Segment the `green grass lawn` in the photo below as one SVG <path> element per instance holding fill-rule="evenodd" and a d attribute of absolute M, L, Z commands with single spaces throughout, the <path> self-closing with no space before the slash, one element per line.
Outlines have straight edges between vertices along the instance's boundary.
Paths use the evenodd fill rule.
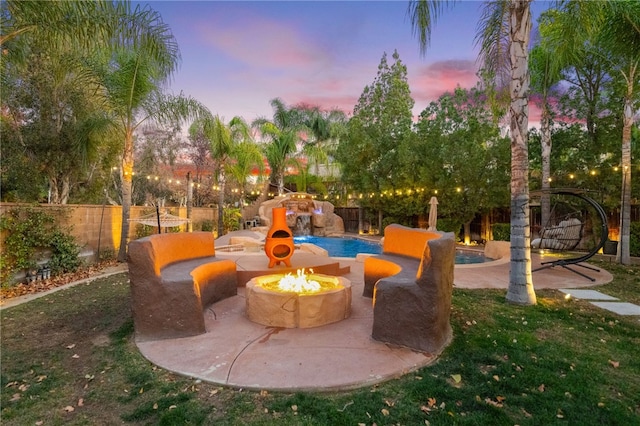
<path fill-rule="evenodd" d="M 1 421 L 2 425 L 101 425 L 124 424 L 155 425 L 201 424 L 209 425 L 450 425 L 640 425 L 640 317 L 622 317 L 578 300 L 566 301 L 559 291 L 537 291 L 538 306 L 524 307 L 505 304 L 505 291 L 485 290 L 454 290 L 452 321 L 455 339 L 435 364 L 392 381 L 354 391 L 335 393 L 285 393 L 257 392 L 225 388 L 174 375 L 152 365 L 141 356 L 132 340 L 133 332 L 127 275 L 121 274 L 72 287 L 22 305 L 2 310 Z M 640 266 L 625 267 L 609 264 L 600 264 L 615 274 L 614 282 L 593 288 L 640 305 Z"/>

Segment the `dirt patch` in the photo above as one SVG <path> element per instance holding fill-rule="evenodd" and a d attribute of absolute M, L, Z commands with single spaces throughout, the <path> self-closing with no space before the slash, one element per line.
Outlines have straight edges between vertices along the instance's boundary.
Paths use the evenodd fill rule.
<path fill-rule="evenodd" d="M 109 345 L 110 344 L 110 340 L 108 336 L 106 335 L 98 335 L 91 339 L 91 343 L 95 346 L 100 347 L 105 347 Z"/>

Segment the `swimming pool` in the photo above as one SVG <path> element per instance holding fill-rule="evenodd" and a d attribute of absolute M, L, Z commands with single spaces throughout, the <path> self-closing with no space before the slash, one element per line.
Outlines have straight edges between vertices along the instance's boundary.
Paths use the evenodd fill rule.
<path fill-rule="evenodd" d="M 377 243 L 356 238 L 344 237 L 329 237 L 307 236 L 294 236 L 294 243 L 298 244 L 303 243 L 310 243 L 327 250 L 330 257 L 348 257 L 355 258 L 358 253 L 381 254 L 381 246 Z"/>
<path fill-rule="evenodd" d="M 355 258 L 358 253 L 381 254 L 382 248 L 378 243 L 356 238 L 344 237 L 329 237 L 307 236 L 295 236 L 293 241 L 297 244 L 308 243 L 316 245 L 328 251 L 329 256 L 334 257 L 346 257 Z M 482 253 L 460 250 L 456 250 L 456 264 L 471 264 L 488 262 L 494 260 L 485 257 Z"/>

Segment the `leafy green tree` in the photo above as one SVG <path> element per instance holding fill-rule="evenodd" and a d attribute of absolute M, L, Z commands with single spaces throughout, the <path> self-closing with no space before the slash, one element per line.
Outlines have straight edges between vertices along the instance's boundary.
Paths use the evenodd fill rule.
<path fill-rule="evenodd" d="M 447 93 L 423 110 L 416 126 L 417 137 L 415 143 L 403 152 L 403 166 L 413 171 L 417 181 L 411 186 L 417 187 L 422 184 L 428 188 L 437 189 L 437 193 L 444 196 L 440 199 L 439 214 L 459 224 L 465 224 L 466 229 L 477 212 L 487 212 L 491 209 L 508 203 L 508 174 L 504 172 L 508 167 L 508 140 L 500 135 L 500 130 L 493 120 L 486 96 L 483 91 L 476 89 L 467 90 L 459 88 L 453 94 Z"/>
<path fill-rule="evenodd" d="M 511 264 L 507 301 L 520 304 L 536 304 L 536 299 L 532 281 L 531 266 L 529 208 L 528 161 L 527 143 L 529 78 L 528 67 L 528 46 L 531 30 L 530 0 L 502 0 L 487 3 L 479 26 L 478 37 L 481 48 L 480 55 L 487 71 L 496 76 L 502 74 L 498 71 L 506 71 L 510 77 L 510 89 L 509 124 L 511 140 Z M 429 43 L 432 23 L 450 2 L 421 0 L 410 1 L 409 11 L 414 31 L 418 35 L 423 54 Z M 503 54 L 507 48 L 510 55 Z M 507 62 L 500 59 L 508 58 Z"/>
<path fill-rule="evenodd" d="M 336 154 L 337 161 L 341 164 L 343 180 L 355 191 L 363 196 L 359 198 L 361 205 L 366 205 L 389 212 L 399 203 L 397 199 L 395 203 L 388 197 L 378 197 L 383 192 L 393 193 L 404 188 L 406 179 L 402 167 L 400 153 L 404 145 L 412 143 L 412 109 L 415 102 L 411 97 L 407 76 L 407 70 L 398 53 L 394 51 L 392 64 L 388 64 L 386 52 L 382 56 L 375 79 L 372 84 L 365 87 L 354 110 L 352 117 L 349 121 L 346 134 L 340 140 Z"/>
<path fill-rule="evenodd" d="M 212 191 L 213 181 L 210 174 L 214 169 L 214 161 L 211 157 L 210 144 L 208 140 L 202 131 L 201 127 L 197 127 L 192 124 L 189 129 L 189 133 L 185 148 L 186 153 L 195 167 L 195 176 L 193 177 L 194 187 L 194 206 L 201 206 L 213 202 L 213 193 Z"/>
<path fill-rule="evenodd" d="M 611 74 L 619 83 L 619 90 L 622 100 L 622 132 L 621 171 L 622 177 L 620 219 L 620 240 L 618 247 L 617 261 L 623 264 L 630 264 L 629 249 L 630 245 L 631 197 L 631 136 L 640 95 L 640 1 L 623 1 L 579 2 L 574 0 L 560 2 L 560 11 L 555 31 L 549 33 L 547 39 L 560 56 L 579 62 L 581 49 L 574 50 L 573 46 L 583 46 L 587 43 L 593 44 L 606 60 L 610 61 Z"/>
<path fill-rule="evenodd" d="M 54 204 L 66 204 L 76 189 L 83 187 L 88 188 L 106 165 L 104 158 L 114 158 L 107 131 L 108 121 L 95 94 L 97 82 L 90 76 L 77 53 L 71 50 L 46 52 L 34 40 L 30 45 L 30 54 L 24 62 L 3 64 L 2 90 L 5 95 L 2 101 L 5 112 L 3 119 L 7 124 L 5 137 L 12 141 L 12 148 L 4 152 L 8 167 L 3 176 L 3 192 L 14 190 L 17 197 L 24 201 L 40 201 L 41 197 L 31 198 L 36 194 L 48 193 L 45 199 Z M 39 191 L 30 191 L 28 187 L 36 187 Z"/>

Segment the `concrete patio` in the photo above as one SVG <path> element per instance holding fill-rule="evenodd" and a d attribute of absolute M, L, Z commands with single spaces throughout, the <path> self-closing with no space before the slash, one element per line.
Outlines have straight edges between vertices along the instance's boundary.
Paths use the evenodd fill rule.
<path fill-rule="evenodd" d="M 268 327 L 253 323 L 245 317 L 244 288 L 240 288 L 238 295 L 215 304 L 205 312 L 207 334 L 186 338 L 141 342 L 136 342 L 145 358 L 165 369 L 193 378 L 236 388 L 279 391 L 336 391 L 367 386 L 399 376 L 428 365 L 438 359 L 435 355 L 416 352 L 405 348 L 393 347 L 373 340 L 370 336 L 373 322 L 371 300 L 361 296 L 363 285 L 363 264 L 352 259 L 339 258 L 340 267 L 351 270 L 343 276 L 351 280 L 353 296 L 351 317 L 340 322 L 310 329 L 288 329 Z M 509 265 L 508 258 L 494 262 L 474 265 L 460 265 L 455 268 L 455 287 L 474 289 L 506 289 L 508 285 Z M 550 288 L 554 289 L 587 287 L 608 282 L 613 278 L 607 271 L 588 271 L 595 281 L 591 281 L 563 268 L 553 268 L 535 272 L 533 278 L 536 289 Z M 248 269 L 253 261 L 260 269 L 266 258 L 258 253 L 249 257 L 230 253 L 224 257 L 243 256 L 242 263 Z M 534 255 L 533 268 L 543 261 L 538 255 Z"/>

